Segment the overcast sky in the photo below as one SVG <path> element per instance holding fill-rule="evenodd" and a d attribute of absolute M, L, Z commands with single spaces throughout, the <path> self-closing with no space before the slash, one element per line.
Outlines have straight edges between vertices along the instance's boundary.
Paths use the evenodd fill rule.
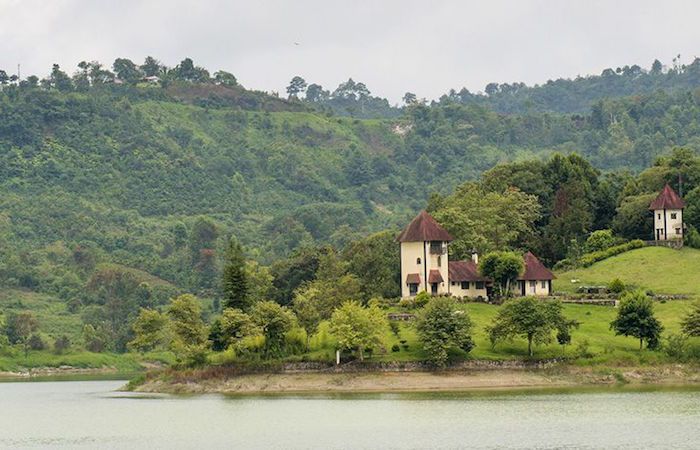
<path fill-rule="evenodd" d="M 373 94 L 387 97 L 396 103 L 407 90 L 432 100 L 452 88 L 466 87 L 472 91 L 482 90 L 489 81 L 541 83 L 553 78 L 600 73 L 604 68 L 635 64 L 648 68 L 655 57 L 668 65 L 677 53 L 685 64 L 700 54 L 700 0 L 647 1 L 643 0 L 577 1 L 570 0 L 470 1 L 371 1 L 349 0 L 243 1 L 187 0 L 140 1 L 126 0 L 0 0 L 0 67 L 13 74 L 20 62 L 23 76 L 30 74 L 45 76 L 54 62 L 72 74 L 79 61 L 96 59 L 108 65 L 117 57 L 127 57 L 139 62 L 149 54 L 171 67 L 187 56 L 211 71 L 222 69 L 234 73 L 245 87 L 282 92 L 294 74 L 331 89 L 349 77 L 365 82 Z"/>

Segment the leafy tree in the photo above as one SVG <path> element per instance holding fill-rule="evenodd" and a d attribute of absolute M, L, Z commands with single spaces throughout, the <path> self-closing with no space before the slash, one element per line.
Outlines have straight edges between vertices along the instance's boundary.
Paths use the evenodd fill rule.
<path fill-rule="evenodd" d="M 25 356 L 26 357 L 30 348 L 30 338 L 38 328 L 38 322 L 33 313 L 29 311 L 25 311 L 17 313 L 11 311 L 6 314 L 5 318 L 4 333 L 11 344 L 18 344 L 23 347 Z"/>
<path fill-rule="evenodd" d="M 172 300 L 166 311 L 167 316 L 170 320 L 170 324 L 172 332 L 171 349 L 181 361 L 188 358 L 194 354 L 198 353 L 203 349 L 207 339 L 207 334 L 205 326 L 201 316 L 202 312 L 200 302 L 195 296 L 188 294 L 183 294 Z"/>
<path fill-rule="evenodd" d="M 32 350 L 36 351 L 40 351 L 46 349 L 46 344 L 43 339 L 39 334 L 32 334 L 29 338 L 25 347 L 25 358 L 27 354 L 27 347 Z"/>
<path fill-rule="evenodd" d="M 294 76 L 290 82 L 290 83 L 286 89 L 287 93 L 288 93 L 290 98 L 297 98 L 299 94 L 303 92 L 307 87 L 307 83 L 302 77 L 298 76 Z"/>
<path fill-rule="evenodd" d="M 62 335 L 54 340 L 54 353 L 59 354 L 59 355 L 64 353 L 70 349 L 71 343 L 70 339 L 66 335 Z"/>
<path fill-rule="evenodd" d="M 406 92 L 403 97 L 402 99 L 405 105 L 409 106 L 414 104 L 418 101 L 416 95 L 410 92 Z"/>
<path fill-rule="evenodd" d="M 140 70 L 144 73 L 145 76 L 159 76 L 162 74 L 164 67 L 159 61 L 152 57 L 149 56 L 145 58 L 143 65 L 140 66 Z"/>
<path fill-rule="evenodd" d="M 134 337 L 128 344 L 128 349 L 144 353 L 154 349 L 167 347 L 169 339 L 168 317 L 157 310 L 142 308 L 132 326 Z"/>
<path fill-rule="evenodd" d="M 456 308 L 454 301 L 448 298 L 437 297 L 430 300 L 419 314 L 416 328 L 424 348 L 433 363 L 439 367 L 445 367 L 448 359 L 448 348 L 455 347 L 461 349 L 466 352 L 470 351 L 474 346 L 471 334 L 472 325 L 467 312 Z"/>
<path fill-rule="evenodd" d="M 210 336 L 212 342 L 212 346 L 215 351 L 222 351 L 232 346 L 238 351 L 243 349 L 242 344 L 243 340 L 248 337 L 260 334 L 260 330 L 253 322 L 250 316 L 241 310 L 233 308 L 225 308 L 221 316 L 212 325 Z"/>
<path fill-rule="evenodd" d="M 492 323 L 486 329 L 493 346 L 501 340 L 510 340 L 517 336 L 526 338 L 528 343 L 528 355 L 533 356 L 533 344 L 544 344 L 552 341 L 552 332 L 556 331 L 563 339 L 568 330 L 563 332 L 564 328 L 570 327 L 573 322 L 569 321 L 563 316 L 561 302 L 544 301 L 531 297 L 509 300 L 501 308 Z"/>
<path fill-rule="evenodd" d="M 295 316 L 291 311 L 275 302 L 269 301 L 263 301 L 257 303 L 251 308 L 250 315 L 254 324 L 260 328 L 265 339 L 264 352 L 264 356 L 270 358 L 282 356 L 285 352 L 285 343 L 286 333 L 290 331 L 296 324 Z"/>
<path fill-rule="evenodd" d="M 484 255 L 479 264 L 479 269 L 482 275 L 492 278 L 498 287 L 499 295 L 504 296 L 509 296 L 511 292 L 511 285 L 517 278 L 519 274 L 523 271 L 524 265 L 522 256 L 512 252 L 494 252 Z"/>
<path fill-rule="evenodd" d="M 205 69 L 201 67 L 195 66 L 191 58 L 184 58 L 176 67 L 172 69 L 172 73 L 175 79 L 190 82 L 207 82 L 210 78 L 209 72 Z"/>
<path fill-rule="evenodd" d="M 104 327 L 99 325 L 85 324 L 83 328 L 82 334 L 85 347 L 89 352 L 100 353 L 106 350 L 108 346 L 109 337 L 107 332 Z"/>
<path fill-rule="evenodd" d="M 591 233 L 587 239 L 585 244 L 585 248 L 586 252 L 592 252 L 604 250 L 616 244 L 616 240 L 613 235 L 612 230 L 606 229 L 604 230 L 598 230 Z"/>
<path fill-rule="evenodd" d="M 320 296 L 319 287 L 312 286 L 299 291 L 295 296 L 293 302 L 293 310 L 301 327 L 306 331 L 306 346 L 307 352 L 310 348 L 310 339 L 316 332 L 323 318 L 323 304 Z"/>
<path fill-rule="evenodd" d="M 330 95 L 328 91 L 324 90 L 322 86 L 318 84 L 313 83 L 307 86 L 305 100 L 313 103 L 326 101 Z"/>
<path fill-rule="evenodd" d="M 688 314 L 683 318 L 681 325 L 684 333 L 690 336 L 700 336 L 700 302 L 695 302 Z"/>
<path fill-rule="evenodd" d="M 236 77 L 231 73 L 224 71 L 220 70 L 214 73 L 214 82 L 217 84 L 230 87 L 237 86 L 238 84 Z"/>
<path fill-rule="evenodd" d="M 117 58 L 114 62 L 112 67 L 117 77 L 127 83 L 133 84 L 139 81 L 143 76 L 143 74 L 140 69 L 135 63 L 128 59 L 124 58 Z"/>
<path fill-rule="evenodd" d="M 663 327 L 656 317 L 654 317 L 652 300 L 642 291 L 625 293 L 620 300 L 617 317 L 611 322 L 610 327 L 614 330 L 616 335 L 632 336 L 638 338 L 641 351 L 644 341 L 647 341 L 647 347 L 652 349 L 657 348 Z"/>
<path fill-rule="evenodd" d="M 68 92 L 73 90 L 73 84 L 69 76 L 65 72 L 61 70 L 59 64 L 53 64 L 52 71 L 48 79 L 41 81 L 46 85 L 51 88 L 57 89 L 59 91 L 64 92 Z"/>
<path fill-rule="evenodd" d="M 336 339 L 340 349 L 357 351 L 360 361 L 364 361 L 364 353 L 366 349 L 382 346 L 382 338 L 387 326 L 387 322 L 382 311 L 376 307 L 365 308 L 355 301 L 347 301 L 333 312 L 330 322 L 329 330 L 332 336 Z"/>
<path fill-rule="evenodd" d="M 395 233 L 391 231 L 384 231 L 353 242 L 346 249 L 343 256 L 348 263 L 348 271 L 356 276 L 361 284 L 361 289 L 364 299 L 375 297 L 391 298 L 400 296 L 400 255 L 399 247 L 395 241 Z"/>
<path fill-rule="evenodd" d="M 653 231 L 653 216 L 648 212 L 649 205 L 657 194 L 645 194 L 625 197 L 618 208 L 617 213 L 613 221 L 613 229 L 615 233 L 625 238 L 632 239 L 643 239 L 650 238 Z"/>
<path fill-rule="evenodd" d="M 246 268 L 246 264 L 241 245 L 235 238 L 231 238 L 225 255 L 226 259 L 222 276 L 223 283 L 222 284 L 225 300 L 225 308 L 237 308 L 245 310 L 250 306 L 250 290 Z"/>

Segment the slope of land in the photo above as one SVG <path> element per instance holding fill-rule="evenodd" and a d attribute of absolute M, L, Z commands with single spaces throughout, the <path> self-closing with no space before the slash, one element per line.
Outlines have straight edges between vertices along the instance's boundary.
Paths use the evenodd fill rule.
<path fill-rule="evenodd" d="M 554 291 L 570 292 L 575 291 L 577 286 L 586 285 L 606 285 L 614 279 L 618 278 L 628 285 L 652 291 L 656 294 L 685 294 L 700 299 L 700 250 L 689 248 L 678 250 L 661 247 L 646 247 L 623 253 L 599 262 L 589 267 L 572 270 L 556 274 L 558 278 L 554 283 Z M 571 282 L 578 279 L 576 283 Z"/>

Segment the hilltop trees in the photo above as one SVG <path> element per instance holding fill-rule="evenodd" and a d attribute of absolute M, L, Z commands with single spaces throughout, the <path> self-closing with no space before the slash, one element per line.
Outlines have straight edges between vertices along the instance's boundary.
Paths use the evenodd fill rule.
<path fill-rule="evenodd" d="M 658 347 L 663 326 L 654 315 L 652 300 L 642 291 L 625 293 L 620 300 L 617 317 L 610 323 L 610 328 L 614 330 L 616 335 L 632 336 L 639 339 L 639 347 L 641 351 L 643 344 L 646 340 L 647 347 L 653 349 Z"/>

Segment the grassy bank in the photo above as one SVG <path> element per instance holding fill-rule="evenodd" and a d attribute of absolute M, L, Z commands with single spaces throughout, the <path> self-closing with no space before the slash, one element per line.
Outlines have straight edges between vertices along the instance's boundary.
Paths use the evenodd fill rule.
<path fill-rule="evenodd" d="M 4 355 L 0 353 L 0 376 L 3 372 L 12 374 L 23 373 L 41 373 L 50 372 L 57 368 L 72 369 L 84 369 L 105 370 L 129 373 L 143 370 L 154 365 L 169 364 L 173 362 L 173 356 L 167 353 L 133 354 L 95 353 L 83 351 L 77 351 L 59 355 L 46 351 L 30 351 L 26 358 L 23 354 Z"/>

